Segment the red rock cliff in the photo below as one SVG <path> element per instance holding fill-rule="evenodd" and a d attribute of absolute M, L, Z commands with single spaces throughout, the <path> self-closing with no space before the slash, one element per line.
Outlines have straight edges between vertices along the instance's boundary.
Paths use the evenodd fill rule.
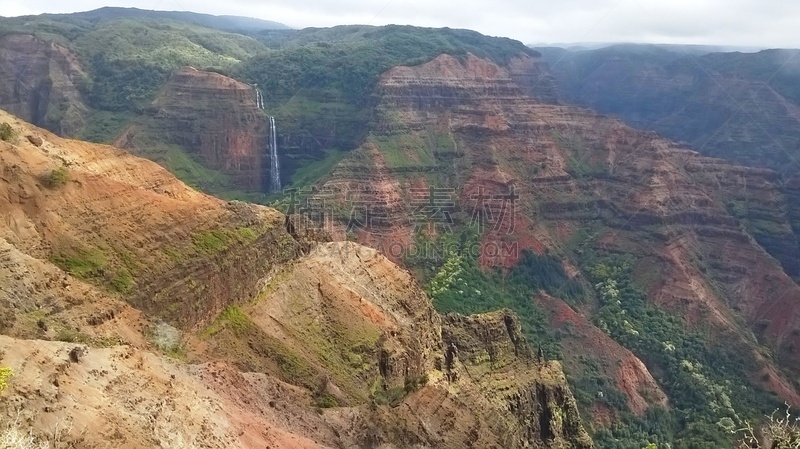
<path fill-rule="evenodd" d="M 514 67 L 502 67 L 470 55 L 464 60 L 445 55 L 421 66 L 392 68 L 382 76 L 379 89 L 380 103 L 372 138 L 359 150 L 343 161 L 317 194 L 341 210 L 354 211 L 364 203 L 372 204 L 375 219 L 367 226 L 353 227 L 353 213 L 340 214 L 339 230 L 347 223 L 360 241 L 386 249 L 411 241 L 416 224 L 414 195 L 432 186 L 442 189 L 450 199 L 455 220 L 469 221 L 482 195 L 516 194 L 514 220 L 486 230 L 483 242 L 515 244 L 521 249 L 563 251 L 565 242 L 582 229 L 596 229 L 589 235 L 593 246 L 609 251 L 638 254 L 644 271 L 658 270 L 659 275 L 646 282 L 650 301 L 683 318 L 689 329 L 710 328 L 715 336 L 734 339 L 744 345 L 758 368 L 751 373 L 755 381 L 790 401 L 799 401 L 794 387 L 782 369 L 800 373 L 800 344 L 796 330 L 800 325 L 800 288 L 750 234 L 751 225 L 729 211 L 732 205 L 747 202 L 781 209 L 786 202 L 774 172 L 743 167 L 700 155 L 656 135 L 631 129 L 618 121 L 582 109 L 539 103 L 517 84 Z M 778 234 L 790 233 L 787 215 L 770 213 L 768 221 Z M 484 264 L 514 264 L 515 253 L 483 258 Z M 758 354 L 759 344 L 767 344 L 777 353 L 780 366 Z M 630 395 L 630 409 L 641 410 L 640 400 Z M 500 206 L 488 204 L 493 216 L 498 216 Z M 631 379 L 619 379 L 621 391 Z"/>
<path fill-rule="evenodd" d="M 187 66 L 173 75 L 154 101 L 148 115 L 129 128 L 118 141 L 117 145 L 148 156 L 148 147 L 153 140 L 176 145 L 206 167 L 221 172 L 229 177 L 233 188 L 251 191 L 263 191 L 268 183 L 269 158 L 268 139 L 269 129 L 265 114 L 255 104 L 256 93 L 253 87 L 217 73 L 201 71 Z"/>

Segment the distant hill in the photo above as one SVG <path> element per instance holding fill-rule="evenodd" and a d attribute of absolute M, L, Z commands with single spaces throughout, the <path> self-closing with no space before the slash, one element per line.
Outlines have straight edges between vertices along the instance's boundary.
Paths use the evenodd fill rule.
<path fill-rule="evenodd" d="M 238 32 L 256 32 L 266 30 L 289 30 L 288 26 L 278 22 L 248 17 L 224 15 L 220 16 L 182 11 L 159 11 L 134 8 L 104 7 L 95 10 L 68 14 L 45 14 L 41 16 L 56 18 L 69 17 L 91 21 L 96 21 L 125 18 L 138 19 L 164 19 L 185 22 L 225 31 Z"/>
<path fill-rule="evenodd" d="M 593 50 L 575 51 L 559 48 L 538 48 L 547 62 L 560 87 L 563 101 L 591 108 L 603 113 L 616 115 L 635 127 L 656 131 L 672 139 L 687 142 L 703 154 L 730 160 L 746 165 L 771 168 L 784 174 L 797 174 L 800 148 L 800 50 L 764 50 L 754 53 L 732 52 L 702 52 L 705 47 L 622 44 Z"/>

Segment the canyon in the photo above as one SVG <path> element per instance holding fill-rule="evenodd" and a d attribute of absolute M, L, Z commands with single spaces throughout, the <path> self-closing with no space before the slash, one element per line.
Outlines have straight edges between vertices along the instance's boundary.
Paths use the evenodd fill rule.
<path fill-rule="evenodd" d="M 476 209 L 489 217 L 515 217 L 484 222 L 483 244 L 520 250 L 481 257 L 484 266 L 514 266 L 522 250 L 560 255 L 574 269 L 588 253 L 635 254 L 633 274 L 650 304 L 679 318 L 687 329 L 702 330 L 712 340 L 724 339 L 746 355 L 749 381 L 794 404 L 798 399 L 796 379 L 798 309 L 800 289 L 781 265 L 761 245 L 745 218 L 730 211 L 733 205 L 752 204 L 790 241 L 793 237 L 783 185 L 775 172 L 759 168 L 749 168 L 710 158 L 651 133 L 634 130 L 619 121 L 581 108 L 540 103 L 525 94 L 505 68 L 473 56 L 461 59 L 446 55 L 415 67 L 398 67 L 383 74 L 379 85 L 380 113 L 368 142 L 342 160 L 314 195 L 332 211 L 328 229 L 342 239 L 348 233 L 359 242 L 385 249 L 414 245 L 414 230 L 420 221 L 434 225 L 465 226 L 473 222 Z M 611 340 L 603 341 L 604 332 L 596 329 L 598 303 L 591 301 L 569 305 L 552 298 L 540 303 L 552 316 L 552 326 L 576 328 L 562 337 L 563 348 L 593 347 L 597 362 L 618 361 L 625 366 L 602 368 L 626 398 L 628 411 L 640 414 L 645 407 L 667 402 L 648 369 L 661 370 L 660 362 L 640 352 L 647 364 Z M 431 199 L 431 186 L 441 190 L 444 199 L 439 204 L 451 212 L 451 222 L 415 211 L 415 195 Z M 369 226 L 353 227 L 353 210 L 371 204 L 374 219 Z M 581 349 L 580 355 L 564 352 L 567 372 L 582 372 L 588 355 Z M 504 202 L 511 191 L 515 196 L 513 216 Z M 763 355 L 764 344 L 771 348 L 768 357 Z"/>
<path fill-rule="evenodd" d="M 63 139 L 0 111 L 0 121 L 10 124 L 16 136 L 0 143 L 0 208 L 5 218 L 0 225 L 0 300 L 3 306 L 0 363 L 14 374 L 1 395 L 4 425 L 56 445 L 85 445 L 93 447 L 461 447 L 472 443 L 485 447 L 594 447 L 582 423 L 559 362 L 536 358 L 522 335 L 516 316 L 510 310 L 476 316 L 438 315 L 412 275 L 372 249 L 352 243 L 324 243 L 311 230 L 287 229 L 285 216 L 273 209 L 240 202 L 226 202 L 192 190 L 154 163 L 112 147 Z"/>
<path fill-rule="evenodd" d="M 762 71 L 786 62 L 792 53 L 682 55 L 671 50 L 620 46 L 585 52 L 539 49 L 462 30 L 351 26 L 249 36 L 212 35 L 236 49 L 192 59 L 181 54 L 164 67 L 157 58 L 107 62 L 142 71 L 145 87 L 118 73 L 105 77 L 78 38 L 65 41 L 12 32 L 1 37 L 0 107 L 63 136 L 75 136 L 106 121 L 116 124 L 98 134 L 114 147 L 64 140 L 3 113 L 20 138 L 3 146 L 5 272 L 12 288 L 4 290 L 3 358 L 26 378 L 57 379 L 59 384 L 92 383 L 91 408 L 113 403 L 135 415 L 168 417 L 125 425 L 122 413 L 109 418 L 112 429 L 132 445 L 189 445 L 196 434 L 213 447 L 466 447 L 575 447 L 662 444 L 717 448 L 734 443 L 717 422 L 757 420 L 784 403 L 800 405 L 800 309 L 797 178 L 791 172 L 797 114 L 792 74 L 783 70 L 767 82 Z M 3 400 L 58 411 L 51 417 L 20 416 L 39 433 L 63 420 L 64 393 L 74 402 L 80 390 L 20 381 Z M 222 197 L 274 202 L 284 212 L 239 201 L 224 201 L 195 191 L 136 154 L 156 162 L 193 187 Z M 97 102 L 98 84 L 127 80 L 111 101 Z M 136 391 L 146 377 L 153 386 L 130 404 L 119 391 Z M 64 363 L 78 342 L 89 349 L 83 363 Z M 285 196 L 273 196 L 278 148 Z M 163 335 L 181 335 L 176 345 L 160 345 Z M 161 392 L 176 385 L 177 393 L 160 402 Z M 29 85 L 13 81 L 21 73 L 36 81 Z M 53 102 L 70 105 L 61 116 Z M 432 255 L 414 251 L 436 247 Z"/>

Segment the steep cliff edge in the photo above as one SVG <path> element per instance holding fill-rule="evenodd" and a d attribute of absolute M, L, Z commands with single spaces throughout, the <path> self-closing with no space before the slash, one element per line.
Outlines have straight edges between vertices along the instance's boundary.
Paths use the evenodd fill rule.
<path fill-rule="evenodd" d="M 295 227 L 289 235 L 284 217 L 272 209 L 241 203 L 227 203 L 193 191 L 157 165 L 106 146 L 66 140 L 30 126 L 3 112 L 0 121 L 11 123 L 20 140 L 0 143 L 0 209 L 6 218 L 0 225 L 0 333 L 0 364 L 14 373 L 0 397 L 3 406 L 2 429 L 11 426 L 58 444 L 103 447 L 374 447 L 460 448 L 473 443 L 485 447 L 591 447 L 559 364 L 533 359 L 512 312 L 473 317 L 439 316 L 411 276 L 374 250 L 351 243 L 310 244 Z"/>
<path fill-rule="evenodd" d="M 239 320 L 224 316 L 205 331 L 210 353 L 246 370 L 272 373 L 282 380 L 311 389 L 316 403 L 328 408 L 323 416 L 337 436 L 337 444 L 345 447 L 406 446 L 457 448 L 472 444 L 478 447 L 525 447 L 529 444 L 545 444 L 549 447 L 592 447 L 591 441 L 583 429 L 576 406 L 559 364 L 536 359 L 521 333 L 516 316 L 510 311 L 467 317 L 452 315 L 439 317 L 408 271 L 401 270 L 377 251 L 352 243 L 332 243 L 319 246 L 275 276 L 257 302 L 241 308 Z"/>
<path fill-rule="evenodd" d="M 16 144 L 2 142 L 2 175 L 0 207 L 6 220 L 0 226 L 0 234 L 11 244 L 33 257 L 50 261 L 74 276 L 91 282 L 103 289 L 120 294 L 141 309 L 191 327 L 214 316 L 225 306 L 252 296 L 259 280 L 274 266 L 295 256 L 299 245 L 283 228 L 283 216 L 272 209 L 236 202 L 228 203 L 192 190 L 157 165 L 111 147 L 63 139 L 44 131 L 27 126 L 3 112 L 0 120 L 10 122 L 20 136 Z M 39 146 L 24 137 L 28 135 L 39 142 Z"/>
<path fill-rule="evenodd" d="M 86 87 L 89 81 L 76 56 L 67 48 L 56 43 L 43 41 L 33 35 L 21 34 L 7 34 L 0 37 L 0 108 L 17 115 L 30 123 L 50 129 L 61 135 L 75 135 L 84 127 L 88 113 L 88 108 L 85 103 L 80 89 Z"/>
<path fill-rule="evenodd" d="M 256 93 L 253 87 L 220 74 L 187 67 L 176 71 L 171 77 L 146 112 L 117 139 L 116 145 L 158 162 L 186 181 L 214 190 L 231 189 L 260 192 L 266 191 L 269 184 L 269 127 L 265 115 L 256 105 Z M 216 183 L 190 170 L 192 162 L 185 162 L 174 151 L 183 153 L 196 163 L 225 177 Z"/>

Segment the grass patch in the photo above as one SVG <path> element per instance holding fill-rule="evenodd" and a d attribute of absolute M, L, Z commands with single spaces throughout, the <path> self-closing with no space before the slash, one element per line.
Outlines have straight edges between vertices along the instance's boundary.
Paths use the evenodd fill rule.
<path fill-rule="evenodd" d="M 210 326 L 209 326 L 200 334 L 201 338 L 207 338 L 216 334 L 224 328 L 230 328 L 236 336 L 241 336 L 250 330 L 254 328 L 254 324 L 248 315 L 240 308 L 236 306 L 230 306 L 225 308 Z"/>
<path fill-rule="evenodd" d="M 85 333 L 79 331 L 73 328 L 67 327 L 62 327 L 56 334 L 54 338 L 58 341 L 73 343 L 78 343 L 83 344 L 92 345 L 94 340 L 91 336 Z"/>
<path fill-rule="evenodd" d="M 61 247 L 51 257 L 49 260 L 71 275 L 83 279 L 88 279 L 101 277 L 104 273 L 104 269 L 108 263 L 106 256 L 99 249 L 88 247 L 74 246 L 73 245 Z"/>
<path fill-rule="evenodd" d="M 230 235 L 223 230 L 213 230 L 209 231 L 204 231 L 193 235 L 192 240 L 195 247 L 198 251 L 205 253 L 214 253 L 225 249 L 230 243 Z"/>
<path fill-rule="evenodd" d="M 117 270 L 114 276 L 111 280 L 111 284 L 114 289 L 115 290 L 120 293 L 126 293 L 130 291 L 134 285 L 134 281 L 133 277 L 127 269 L 123 268 L 118 270 Z"/>
<path fill-rule="evenodd" d="M 217 229 L 199 232 L 192 235 L 192 241 L 195 248 L 198 252 L 206 254 L 213 254 L 224 250 L 234 244 L 239 243 L 244 244 L 254 242 L 258 237 L 258 232 L 254 229 L 250 227 L 242 227 L 231 230 L 229 229 Z"/>
<path fill-rule="evenodd" d="M 435 166 L 435 160 L 431 152 L 428 144 L 421 138 L 414 134 L 397 134 L 386 136 L 370 136 L 370 141 L 376 145 L 383 155 L 388 166 L 394 168 L 420 167 Z"/>

